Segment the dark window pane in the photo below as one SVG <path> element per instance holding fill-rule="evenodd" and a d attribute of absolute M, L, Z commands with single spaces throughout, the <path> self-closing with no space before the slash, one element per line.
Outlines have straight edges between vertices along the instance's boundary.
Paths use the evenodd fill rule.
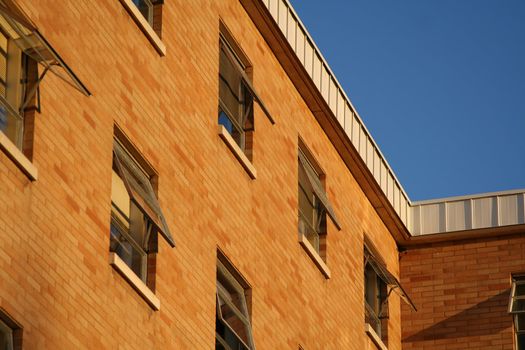
<path fill-rule="evenodd" d="M 525 284 L 516 284 L 515 296 L 525 296 Z"/>
<path fill-rule="evenodd" d="M 518 335 L 517 336 L 517 350 L 525 350 L 525 334 L 520 334 Z"/>
<path fill-rule="evenodd" d="M 515 325 L 516 331 L 521 332 L 525 332 L 525 314 L 516 314 L 515 317 Z"/>
<path fill-rule="evenodd" d="M 146 19 L 149 23 L 150 22 L 152 18 L 151 13 L 152 9 L 152 5 L 150 1 L 144 0 L 132 0 L 133 2 L 137 7 L 141 13 Z"/>
<path fill-rule="evenodd" d="M 147 256 L 145 251 L 141 250 L 139 245 L 130 238 L 129 231 L 123 223 L 112 214 L 110 229 L 110 251 L 116 253 L 130 268 L 138 277 L 145 281 L 146 277 L 145 265 L 144 263 Z"/>
<path fill-rule="evenodd" d="M 241 93 L 242 77 L 236 66 L 231 62 L 229 58 L 225 53 L 222 47 L 220 51 L 219 72 L 219 96 L 221 101 L 225 106 L 231 118 L 235 119 L 239 125 L 242 125 L 242 108 L 241 104 L 243 103 Z"/>
<path fill-rule="evenodd" d="M 13 348 L 13 333 L 12 329 L 5 324 L 5 323 L 0 320 L 0 350 L 12 350 Z"/>
<path fill-rule="evenodd" d="M 525 299 L 514 299 L 512 305 L 512 311 L 514 312 L 525 311 Z"/>

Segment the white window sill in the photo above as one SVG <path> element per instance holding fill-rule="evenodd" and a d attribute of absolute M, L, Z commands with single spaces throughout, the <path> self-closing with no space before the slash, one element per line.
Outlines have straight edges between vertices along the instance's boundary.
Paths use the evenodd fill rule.
<path fill-rule="evenodd" d="M 3 132 L 0 132 L 0 147 L 5 154 L 15 163 L 20 170 L 26 174 L 31 181 L 36 181 L 38 177 L 38 172 L 35 166 L 31 162 L 16 146 Z"/>
<path fill-rule="evenodd" d="M 303 234 L 299 233 L 299 242 L 306 252 L 310 257 L 325 277 L 327 279 L 331 278 L 331 273 L 328 267 L 323 260 L 319 255 L 315 249 Z"/>
<path fill-rule="evenodd" d="M 370 324 L 366 323 L 365 324 L 365 332 L 377 347 L 380 350 L 389 350 L 386 346 L 375 331 Z"/>
<path fill-rule="evenodd" d="M 132 0 L 119 0 L 145 35 L 161 56 L 166 56 L 166 47 L 165 45 L 143 15 L 140 12 L 136 5 L 133 4 Z"/>
<path fill-rule="evenodd" d="M 255 167 L 253 165 L 231 136 L 224 126 L 219 125 L 218 130 L 219 135 L 226 144 L 230 149 L 234 155 L 236 157 L 252 179 L 256 179 L 257 175 Z"/>
<path fill-rule="evenodd" d="M 120 273 L 141 296 L 156 312 L 160 309 L 160 301 L 155 295 L 147 286 L 126 264 L 116 253 L 110 252 L 109 261 L 113 268 Z"/>

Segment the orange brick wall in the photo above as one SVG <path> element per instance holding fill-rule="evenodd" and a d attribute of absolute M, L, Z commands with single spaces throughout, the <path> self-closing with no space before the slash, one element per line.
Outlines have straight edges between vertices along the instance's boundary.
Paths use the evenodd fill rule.
<path fill-rule="evenodd" d="M 510 236 L 435 244 L 401 253 L 400 263 L 402 282 L 418 308 L 418 313 L 411 312 L 407 307 L 402 307 L 402 321 L 403 349 L 513 349 L 512 317 L 507 313 L 510 290 L 510 273 L 525 272 L 525 234 L 516 236 Z"/>
<path fill-rule="evenodd" d="M 363 349 L 368 342 L 363 327 L 363 234 L 369 235 L 393 273 L 398 275 L 398 256 L 395 242 L 238 1 L 166 1 L 163 10 L 162 38 L 167 48 L 166 57 L 160 57 L 118 0 L 94 1 L 19 0 L 20 5 L 93 94 L 87 98 L 49 73 L 41 85 L 42 113 L 36 115 L 33 160 L 40 177 L 33 183 L 0 151 L 0 209 L 0 305 L 24 327 L 24 349 L 214 349 L 216 247 L 220 248 L 252 286 L 252 321 L 257 349 L 323 349 Z M 108 263 L 113 125 L 117 123 L 159 174 L 158 196 L 177 246 L 173 249 L 160 237 L 157 259 L 156 294 L 161 302 L 160 311 L 155 312 Z M 253 181 L 217 134 L 219 17 L 226 24 L 253 64 L 253 82 L 277 122 L 274 126 L 256 106 L 253 163 L 259 176 Z M 299 244 L 297 234 L 297 147 L 300 134 L 326 173 L 327 193 L 343 226 L 340 232 L 328 218 L 327 262 L 333 277 L 327 281 Z M 398 296 L 390 299 L 389 350 L 401 349 L 400 305 Z"/>

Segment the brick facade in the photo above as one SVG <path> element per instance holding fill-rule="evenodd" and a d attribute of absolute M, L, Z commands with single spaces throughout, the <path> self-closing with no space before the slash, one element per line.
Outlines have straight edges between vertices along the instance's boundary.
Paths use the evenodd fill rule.
<path fill-rule="evenodd" d="M 311 85 L 298 86 L 301 76 L 292 59 L 283 64 L 283 46 L 267 37 L 280 27 L 252 17 L 260 0 L 180 1 L 155 2 L 153 25 L 162 45 L 155 44 L 122 3 L 130 0 L 86 1 L 20 0 L 16 1 L 91 93 L 88 98 L 50 73 L 40 84 L 41 111 L 28 116 L 24 152 L 39 174 L 33 182 L 5 150 L 0 153 L 0 209 L 0 310 L 23 329 L 15 334 L 25 349 L 214 349 L 215 339 L 217 256 L 219 250 L 249 287 L 249 306 L 256 349 L 382 349 L 375 338 L 364 331 L 364 240 L 373 244 L 389 272 L 400 280 L 420 311 L 413 313 L 394 292 L 388 301 L 387 349 L 512 349 L 512 319 L 506 312 L 511 273 L 523 269 L 525 240 L 522 235 L 413 246 L 399 254 L 404 227 L 357 153 L 348 147 L 318 96 L 310 93 Z M 157 252 L 148 258 L 150 287 L 161 306 L 157 312 L 109 262 L 113 141 L 115 133 L 122 133 L 153 170 L 158 199 L 176 245 L 174 249 L 159 235 Z M 219 27 L 225 26 L 250 63 L 248 74 L 275 123 L 255 103 L 253 132 L 248 139 L 248 160 L 257 173 L 252 175 L 218 134 Z M 298 241 L 298 148 L 301 143 L 322 169 L 322 181 L 342 230 L 327 216 L 327 234 L 321 237 L 321 259 L 328 266 L 330 279 Z M 317 102 L 324 110 L 311 109 Z"/>
<path fill-rule="evenodd" d="M 399 273 L 396 243 L 238 0 L 210 1 L 166 1 L 162 9 L 162 39 L 166 47 L 166 56 L 160 56 L 119 1 L 37 1 L 21 0 L 17 2 L 93 95 L 87 98 L 51 74 L 41 84 L 42 111 L 35 116 L 32 162 L 38 170 L 38 181 L 31 182 L 4 153 L 0 153 L 1 197 L 0 240 L 0 304 L 23 328 L 24 349 L 206 349 L 214 348 L 215 324 L 216 256 L 219 247 L 250 285 L 253 333 L 257 349 L 363 349 L 369 341 L 364 329 L 363 284 L 363 235 L 367 235 L 375 243 L 391 271 Z M 158 197 L 177 246 L 173 249 L 159 236 L 156 263 L 155 293 L 162 305 L 155 312 L 108 263 L 113 126 L 118 125 L 158 176 Z M 223 21 L 252 64 L 253 82 L 276 121 L 274 126 L 256 105 L 252 160 L 258 176 L 253 181 L 217 133 L 219 19 Z M 326 262 L 332 273 L 327 280 L 300 245 L 297 236 L 297 149 L 300 136 L 324 171 L 327 192 L 342 225 L 340 232 L 328 218 Z M 389 349 L 401 349 L 400 309 L 397 294 L 390 300 Z"/>
<path fill-rule="evenodd" d="M 484 239 L 439 243 L 408 250 L 400 254 L 400 263 L 402 282 L 419 309 L 417 314 L 402 306 L 403 349 L 513 349 L 513 328 L 512 317 L 507 312 L 509 300 L 512 273 L 521 273 L 525 271 L 525 235 L 501 236 Z"/>

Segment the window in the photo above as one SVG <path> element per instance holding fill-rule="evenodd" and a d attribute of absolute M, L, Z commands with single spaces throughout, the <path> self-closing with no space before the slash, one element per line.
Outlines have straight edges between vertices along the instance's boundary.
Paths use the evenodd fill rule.
<path fill-rule="evenodd" d="M 22 330 L 20 326 L 14 321 L 2 310 L 0 310 L 0 350 L 18 350 L 22 349 Z"/>
<path fill-rule="evenodd" d="M 373 264 L 366 263 L 365 268 L 365 323 L 369 324 L 384 343 L 386 343 L 387 327 L 387 323 L 385 322 L 388 318 L 388 303 L 387 286 L 385 282 L 376 271 L 372 265 Z"/>
<path fill-rule="evenodd" d="M 227 267 L 228 263 L 219 257 L 217 264 L 216 311 L 216 349 L 221 350 L 253 350 L 254 348 L 248 303 L 248 287 L 241 277 L 236 275 L 231 266 Z"/>
<path fill-rule="evenodd" d="M 307 156 L 307 151 L 300 147 L 298 151 L 298 224 L 299 235 L 305 238 L 319 255 L 326 261 L 326 234 L 327 230 L 326 219 L 327 214 L 331 217 L 335 225 L 340 229 L 340 226 L 334 211 L 329 201 L 321 181 L 322 174 L 312 157 Z"/>
<path fill-rule="evenodd" d="M 157 231 L 161 234 L 171 246 L 175 246 L 161 210 L 151 182 L 152 176 L 145 162 L 138 159 L 137 152 L 124 147 L 120 140 L 115 139 L 113 153 L 112 189 L 111 198 L 110 251 L 116 254 L 150 289 L 154 291 L 155 265 L 157 246 Z"/>
<path fill-rule="evenodd" d="M 390 273 L 371 242 L 365 236 L 364 257 L 364 295 L 365 317 L 365 323 L 369 325 L 384 344 L 387 343 L 388 320 L 389 314 L 388 303 L 388 299 L 393 291 L 394 291 L 408 304 L 417 312 L 416 308 L 403 288 L 395 276 Z"/>
<path fill-rule="evenodd" d="M 153 3 L 149 0 L 132 0 L 133 4 L 138 8 L 140 12 L 151 26 L 153 26 Z"/>
<path fill-rule="evenodd" d="M 131 0 L 134 6 L 136 6 L 140 13 L 155 32 L 159 38 L 161 37 L 162 11 L 163 0 Z"/>
<path fill-rule="evenodd" d="M 17 164 L 22 167 L 24 162 L 19 159 L 18 153 L 22 154 L 28 159 L 32 159 L 33 122 L 35 111 L 40 111 L 40 98 L 39 89 L 40 83 L 48 72 L 55 74 L 86 95 L 90 95 L 90 93 L 40 33 L 36 27 L 23 14 L 12 1 L 0 1 L 0 131 L 14 147 L 2 145 L 2 149 L 8 149 Z"/>
<path fill-rule="evenodd" d="M 236 45 L 233 39 L 223 24 L 221 22 L 221 34 L 219 42 L 219 93 L 218 124 L 224 128 L 232 138 L 236 145 L 246 156 L 252 162 L 252 147 L 254 127 L 254 103 L 257 102 L 271 122 L 274 123 L 273 119 L 254 88 L 248 73 L 251 68 L 249 62 L 246 57 Z"/>
<path fill-rule="evenodd" d="M 510 299 L 509 306 L 509 313 L 513 314 L 514 329 L 516 344 L 516 350 L 525 350 L 525 276 L 514 276 L 512 279 L 512 283 Z"/>
<path fill-rule="evenodd" d="M 13 350 L 14 348 L 13 341 L 14 343 L 13 336 L 13 330 L 8 326 L 1 320 L 0 321 L 0 349 L 5 350 Z"/>
<path fill-rule="evenodd" d="M 23 96 L 26 94 L 28 66 L 33 63 L 29 57 L 22 52 L 13 39 L 0 31 L 0 129 L 21 151 L 23 146 L 24 120 L 24 106 L 22 106 Z"/>
<path fill-rule="evenodd" d="M 239 147 L 248 157 L 251 161 L 251 142 L 254 128 L 253 113 L 253 96 L 247 86 L 243 77 L 246 68 L 236 56 L 233 51 L 225 41 L 221 39 L 220 44 L 220 60 L 219 83 L 219 109 L 218 120 L 219 124 L 224 126 Z"/>
<path fill-rule="evenodd" d="M 132 19 L 161 56 L 165 56 L 166 52 L 166 47 L 162 40 L 162 13 L 164 0 L 119 0 Z"/>

